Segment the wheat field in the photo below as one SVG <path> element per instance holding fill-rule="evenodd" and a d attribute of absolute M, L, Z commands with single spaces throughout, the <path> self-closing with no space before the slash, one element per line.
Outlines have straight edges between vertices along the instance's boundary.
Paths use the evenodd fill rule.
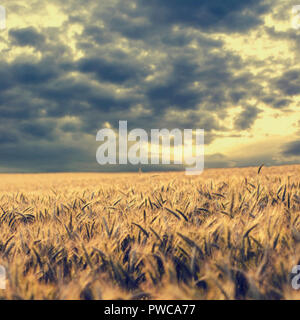
<path fill-rule="evenodd" d="M 6 268 L 6 290 L 0 290 L 0 299 L 208 299 L 300 299 L 299 292 L 291 287 L 291 269 L 300 262 L 300 166 L 291 166 L 233 169 L 207 169 L 202 175 L 189 177 L 182 172 L 173 173 L 122 173 L 4 174 L 0 175 L 0 264 Z"/>

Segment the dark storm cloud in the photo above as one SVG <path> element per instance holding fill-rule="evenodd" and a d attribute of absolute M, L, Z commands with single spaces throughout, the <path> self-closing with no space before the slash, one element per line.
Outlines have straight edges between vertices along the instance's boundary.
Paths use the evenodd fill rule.
<path fill-rule="evenodd" d="M 51 59 L 46 58 L 39 61 L 26 61 L 25 59 L 19 58 L 10 63 L 4 62 L 0 62 L 0 91 L 3 90 L 4 91 L 13 87 L 20 85 L 38 85 L 48 81 L 55 78 L 59 76 L 59 66 Z"/>
<path fill-rule="evenodd" d="M 283 146 L 283 155 L 288 156 L 300 156 L 300 141 L 294 141 L 287 144 L 288 145 Z"/>
<path fill-rule="evenodd" d="M 98 168 L 95 159 L 95 134 L 107 122 L 117 129 L 119 119 L 127 119 L 129 128 L 143 128 L 147 130 L 154 128 L 202 128 L 206 130 L 205 141 L 208 145 L 230 129 L 220 123 L 228 114 L 229 108 L 246 105 L 249 98 L 266 99 L 259 80 L 247 69 L 249 61 L 244 61 L 238 54 L 226 49 L 223 41 L 214 36 L 213 31 L 227 34 L 244 33 L 261 24 L 263 16 L 269 8 L 266 1 L 258 0 L 213 0 L 134 1 L 130 0 L 114 1 L 67 1 L 55 0 L 51 2 L 65 13 L 68 18 L 61 27 L 38 28 L 34 26 L 9 30 L 10 47 L 27 47 L 36 54 L 29 56 L 18 55 L 6 62 L 0 61 L 0 125 L 9 124 L 0 136 L 0 143 L 6 145 L 1 151 L 4 155 L 0 161 L 0 165 L 39 170 L 80 170 L 84 168 Z M 236 128 L 244 130 L 253 124 L 259 112 L 256 107 L 246 107 L 235 121 Z M 271 104 L 276 108 L 284 108 L 288 103 L 288 99 L 276 96 Z M 216 165 L 228 165 L 228 158 L 213 156 L 207 160 Z M 74 33 L 75 43 L 69 43 L 69 28 L 80 26 Z M 272 84 L 285 90 L 286 85 L 279 79 Z M 69 141 L 77 142 L 77 147 L 67 145 Z M 89 153 L 83 148 L 89 146 Z M 21 7 L 20 14 L 24 14 Z"/>
<path fill-rule="evenodd" d="M 264 5 L 264 1 L 256 0 L 233 0 L 225 1 L 219 0 L 215 1 L 207 0 L 200 1 L 196 0 L 190 0 L 182 1 L 180 0 L 164 1 L 155 0 L 153 1 L 141 0 L 140 5 L 150 6 L 151 10 L 151 16 L 156 22 L 179 23 L 190 25 L 194 27 L 200 27 L 204 29 L 225 29 L 228 31 L 244 31 L 262 22 L 260 18 L 266 11 L 268 7 Z"/>
<path fill-rule="evenodd" d="M 299 95 L 300 93 L 300 69 L 296 69 L 294 70 L 289 70 L 284 73 L 280 78 L 276 80 L 276 85 L 279 90 L 283 93 L 288 96 L 292 96 Z"/>
<path fill-rule="evenodd" d="M 263 23 L 262 16 L 270 10 L 270 3 L 262 0 L 229 0 L 225 1 L 221 0 L 187 0 L 183 1 L 179 0 L 155 0 L 149 1 L 147 0 L 135 1 L 128 0 L 120 2 L 119 7 L 123 15 L 117 13 L 112 15 L 111 26 L 116 30 L 119 25 L 119 30 L 125 35 L 129 37 L 141 38 L 150 33 L 150 25 L 158 26 L 182 25 L 200 29 L 204 31 L 233 32 L 244 32 Z M 133 21 L 128 25 L 127 20 Z M 135 3 L 135 7 L 130 6 Z"/>
<path fill-rule="evenodd" d="M 27 137 L 30 136 L 31 138 L 38 139 L 46 139 L 50 141 L 54 138 L 53 135 L 53 131 L 56 127 L 55 123 L 52 123 L 48 121 L 35 122 L 31 121 L 29 122 L 25 122 L 20 125 L 20 129 L 21 133 L 26 135 Z"/>
<path fill-rule="evenodd" d="M 37 94 L 40 98 L 49 102 L 46 111 L 48 116 L 57 117 L 61 117 L 67 115 L 71 115 L 83 117 L 85 121 L 89 122 L 98 117 L 101 117 L 101 112 L 110 111 L 112 112 L 118 110 L 128 110 L 130 106 L 135 100 L 135 96 L 118 96 L 115 94 L 113 89 L 105 87 L 97 86 L 88 80 L 84 81 L 77 81 L 69 77 L 65 78 L 63 77 L 41 87 Z"/>
<path fill-rule="evenodd" d="M 102 58 L 94 57 L 92 58 L 86 58 L 80 59 L 78 65 L 78 69 L 83 73 L 88 73 L 95 74 L 99 81 L 105 81 L 113 83 L 121 84 L 127 81 L 132 80 L 138 81 L 140 77 L 147 75 L 145 71 L 138 69 L 136 65 L 130 63 L 129 65 L 126 61 L 119 60 L 113 60 L 109 61 Z"/>
<path fill-rule="evenodd" d="M 300 41 L 299 34 L 299 30 L 297 30 L 291 27 L 290 29 L 283 31 L 278 30 L 274 27 L 263 26 L 265 31 L 272 39 L 273 40 L 277 41 L 277 45 L 281 47 L 284 41 L 285 45 L 289 45 L 294 52 L 297 57 L 299 57 Z M 286 9 L 282 11 L 284 15 L 283 19 L 279 19 L 281 20 L 288 21 L 291 19 L 291 11 L 290 11 L 293 5 L 293 3 L 289 4 L 291 5 L 287 5 Z M 286 18 L 285 14 L 287 13 L 289 14 Z"/>
<path fill-rule="evenodd" d="M 24 62 L 26 63 L 17 63 L 12 65 L 11 68 L 12 75 L 15 80 L 21 84 L 39 84 L 42 82 L 46 82 L 55 77 L 56 77 L 56 74 L 54 68 L 53 70 L 53 65 L 41 63 L 33 64 L 35 63 L 28 63 Z"/>
<path fill-rule="evenodd" d="M 92 42 L 97 43 L 101 45 L 107 43 L 111 41 L 111 37 L 109 33 L 107 31 L 102 28 L 95 26 L 90 25 L 86 25 L 82 34 L 81 35 L 82 38 L 86 40 L 87 39 Z M 72 20 L 69 21 L 72 22 Z"/>
<path fill-rule="evenodd" d="M 11 87 L 13 84 L 10 68 L 9 68 L 7 63 L 3 62 L 0 62 L 0 92 L 4 91 Z M 0 96 L 0 103 L 2 97 L 2 103 L 6 102 L 4 100 L 3 102 L 3 97 Z"/>
<path fill-rule="evenodd" d="M 239 130 L 245 130 L 251 128 L 251 127 L 254 123 L 257 117 L 257 115 L 262 111 L 256 107 L 252 106 L 248 106 L 244 108 L 244 109 L 235 119 L 234 124 L 235 128 Z"/>
<path fill-rule="evenodd" d="M 80 48 L 89 52 L 97 52 L 101 58 L 84 58 L 79 61 L 79 70 L 85 73 L 89 73 L 97 78 L 99 82 L 104 81 L 122 85 L 130 81 L 130 85 L 136 87 L 136 93 L 140 98 L 138 102 L 150 109 L 161 114 L 170 107 L 180 108 L 186 110 L 201 107 L 203 113 L 221 110 L 223 116 L 225 111 L 229 104 L 241 102 L 252 94 L 260 86 L 255 82 L 251 73 L 234 74 L 238 71 L 243 70 L 243 66 L 238 56 L 222 52 L 223 42 L 184 28 L 192 26 L 184 16 L 180 21 L 185 22 L 179 31 L 175 32 L 170 28 L 172 24 L 168 14 L 165 15 L 166 21 L 152 19 L 152 9 L 158 6 L 158 2 L 148 3 L 142 6 L 138 2 L 130 1 L 121 1 L 108 8 L 97 7 L 93 12 L 91 22 L 95 24 L 101 19 L 106 22 L 106 26 L 86 26 L 78 42 Z M 179 9 L 188 12 L 200 11 L 207 7 L 208 12 L 213 12 L 213 7 L 208 1 L 201 4 L 191 1 L 186 4 L 177 2 L 174 4 L 166 1 L 161 4 L 161 10 L 168 8 L 173 16 L 179 16 Z M 106 54 L 112 49 L 106 45 L 110 41 L 110 45 L 119 42 L 119 37 L 116 32 L 120 33 L 130 41 L 138 39 L 138 42 L 131 42 L 132 48 L 137 51 L 118 59 Z M 136 55 L 142 49 L 149 50 L 155 49 L 168 57 L 164 58 L 153 56 L 143 62 L 144 69 L 141 71 Z M 233 12 L 241 11 L 242 15 L 248 3 L 233 2 Z M 247 11 L 256 10 L 261 14 L 264 10 L 262 4 L 256 5 L 250 1 Z M 198 51 L 184 47 L 195 40 L 200 47 Z M 147 67 L 150 63 L 156 66 L 156 70 L 163 70 L 162 74 L 158 76 Z M 218 2 L 214 7 L 223 8 L 223 17 L 228 15 L 230 10 Z M 90 42 L 83 42 L 86 37 L 94 40 L 94 45 Z M 153 73 L 154 79 L 146 82 L 145 79 Z M 194 87 L 194 82 L 200 82 L 200 88 Z M 207 30 L 200 25 L 197 25 L 198 30 Z M 213 49 L 219 51 L 211 53 Z M 132 9 L 134 2 L 136 7 Z M 155 123 L 153 117 L 151 122 Z"/>
<path fill-rule="evenodd" d="M 242 64 L 238 56 L 227 54 L 224 58 L 217 53 L 207 52 L 207 55 L 200 55 L 200 63 L 195 52 L 185 53 L 182 52 L 173 58 L 170 56 L 168 60 L 169 73 L 161 79 L 155 80 L 146 84 L 145 89 L 147 98 L 150 104 L 160 110 L 172 107 L 180 108 L 184 110 L 199 107 L 204 111 L 213 111 L 224 110 L 236 100 L 248 97 L 251 92 L 259 85 L 254 83 L 252 73 L 239 74 Z M 238 98 L 235 94 L 239 91 L 238 90 L 248 89 Z M 195 85 L 197 82 L 199 86 Z"/>
<path fill-rule="evenodd" d="M 281 109 L 286 107 L 290 105 L 292 101 L 293 100 L 287 99 L 280 99 L 276 101 L 273 105 L 274 109 L 275 108 Z"/>
<path fill-rule="evenodd" d="M 15 134 L 4 129 L 1 129 L 0 132 L 0 144 L 2 148 L 4 143 L 5 144 L 16 143 L 18 140 L 17 136 Z"/>
<path fill-rule="evenodd" d="M 9 89 L 1 93 L 0 98 L 0 118 L 4 121 L 9 119 L 16 122 L 14 126 L 18 128 L 19 120 L 33 118 L 38 117 L 41 111 L 44 106 L 35 96 L 31 91 L 21 87 L 22 86 L 17 86 Z"/>
<path fill-rule="evenodd" d="M 44 35 L 39 33 L 34 27 L 27 27 L 29 28 L 13 29 L 9 30 L 9 35 L 12 40 L 12 44 L 13 43 L 20 46 L 28 46 L 37 47 L 41 46 L 44 42 L 45 41 L 45 37 Z"/>
<path fill-rule="evenodd" d="M 81 126 L 79 124 L 69 123 L 71 122 L 67 123 L 66 123 L 60 126 L 60 129 L 65 132 L 76 133 L 76 132 L 80 132 L 81 130 Z"/>
<path fill-rule="evenodd" d="M 284 98 L 283 99 L 281 94 L 281 96 L 274 94 L 266 94 L 268 95 L 263 95 L 260 100 L 269 106 L 276 109 L 283 109 L 287 107 L 291 104 L 292 100 L 290 99 Z"/>
<path fill-rule="evenodd" d="M 2 156 L 0 159 L 0 167 L 13 167 L 15 172 L 31 172 L 56 171 L 60 172 L 65 171 L 79 171 L 85 168 L 85 162 L 90 164 L 91 171 L 98 169 L 93 160 L 95 158 L 94 154 L 90 154 L 80 147 L 69 146 L 66 144 L 63 145 L 58 143 L 52 144 L 36 144 L 23 144 L 7 145 L 1 146 Z M 89 171 L 87 166 L 85 171 Z"/>

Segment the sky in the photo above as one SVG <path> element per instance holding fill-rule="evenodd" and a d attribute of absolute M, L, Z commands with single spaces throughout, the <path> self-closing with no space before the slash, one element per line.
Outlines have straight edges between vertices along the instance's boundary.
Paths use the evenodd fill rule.
<path fill-rule="evenodd" d="M 96 161 L 96 151 L 100 144 L 96 140 L 97 131 L 104 127 L 116 129 L 120 120 L 127 120 L 129 129 L 142 128 L 148 131 L 155 128 L 205 129 L 205 167 L 233 167 L 300 163 L 300 30 L 292 28 L 292 7 L 300 3 L 288 0 L 110 0 L 54 0 L 50 1 L 34 0 L 2 0 L 0 4 L 7 9 L 6 30 L 0 30 L 0 172 L 105 171 Z M 114 166 L 113 171 L 123 170 L 125 167 Z"/>

